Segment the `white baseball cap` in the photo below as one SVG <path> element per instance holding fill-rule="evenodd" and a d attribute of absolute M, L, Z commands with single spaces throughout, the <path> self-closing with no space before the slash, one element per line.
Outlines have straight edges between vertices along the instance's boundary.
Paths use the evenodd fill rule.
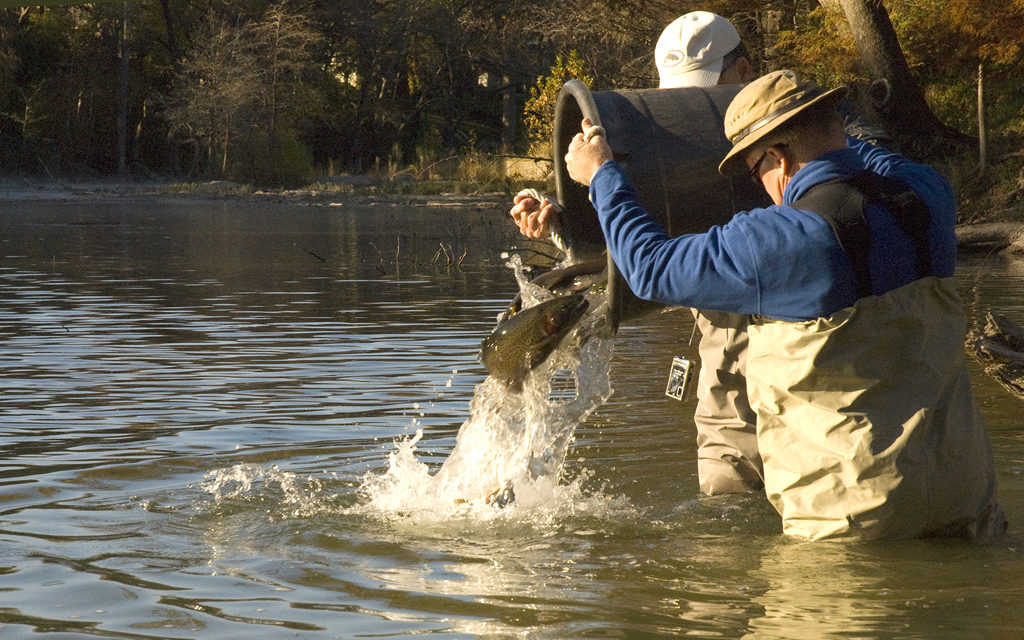
<path fill-rule="evenodd" d="M 660 79 L 660 88 L 693 87 L 706 87 L 716 85 L 722 70 L 723 58 L 740 44 L 741 39 L 735 27 L 726 19 L 714 13 L 703 11 L 695 11 L 677 18 L 662 33 L 655 48 L 655 59 Z"/>

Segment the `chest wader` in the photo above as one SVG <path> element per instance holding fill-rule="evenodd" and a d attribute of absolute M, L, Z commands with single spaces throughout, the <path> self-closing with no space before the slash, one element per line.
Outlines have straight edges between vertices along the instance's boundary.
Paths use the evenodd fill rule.
<path fill-rule="evenodd" d="M 784 534 L 810 539 L 834 537 L 899 538 L 933 535 L 988 536 L 1004 522 L 994 501 L 995 483 L 990 443 L 972 394 L 963 348 L 966 320 L 953 279 L 929 276 L 926 235 L 929 221 L 923 203 L 904 184 L 872 175 L 859 174 L 844 181 L 821 184 L 792 206 L 817 213 L 831 223 L 841 244 L 854 263 L 860 300 L 828 317 L 802 322 L 757 319 L 751 324 L 747 371 L 751 405 L 758 414 L 757 438 L 763 460 L 766 495 L 782 517 Z M 882 202 L 916 244 L 921 279 L 882 295 L 872 297 L 866 256 L 870 241 L 863 212 L 866 202 Z"/>
<path fill-rule="evenodd" d="M 751 408 L 747 396 L 746 367 L 749 315 L 694 309 L 693 315 L 701 336 L 698 349 L 700 360 L 694 416 L 697 438 L 697 467 L 700 490 L 707 495 L 759 492 L 763 491 L 763 474 L 756 433 L 756 415 Z"/>

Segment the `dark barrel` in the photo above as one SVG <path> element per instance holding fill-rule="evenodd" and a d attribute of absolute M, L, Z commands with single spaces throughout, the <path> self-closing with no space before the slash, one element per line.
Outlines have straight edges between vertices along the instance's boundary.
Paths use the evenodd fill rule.
<path fill-rule="evenodd" d="M 623 166 L 644 207 L 673 236 L 704 231 L 731 218 L 735 212 L 771 204 L 766 193 L 747 179 L 728 179 L 717 172 L 718 165 L 731 146 L 723 132 L 724 113 L 741 84 L 699 88 L 627 90 L 591 92 L 584 83 L 572 79 L 561 88 L 556 103 L 553 138 L 553 158 L 557 196 L 564 207 L 562 232 L 578 256 L 587 257 L 607 250 L 586 187 L 570 180 L 563 157 L 584 116 L 604 128 L 615 159 Z M 658 307 L 638 300 L 628 289 L 609 256 L 609 293 L 611 299 L 613 325 Z"/>

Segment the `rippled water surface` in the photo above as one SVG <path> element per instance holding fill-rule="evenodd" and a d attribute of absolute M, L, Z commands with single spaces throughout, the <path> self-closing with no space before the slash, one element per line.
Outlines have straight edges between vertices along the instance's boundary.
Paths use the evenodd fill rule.
<path fill-rule="evenodd" d="M 704 499 L 698 496 L 691 398 L 681 404 L 663 395 L 672 354 L 695 356 L 690 313 L 675 309 L 623 327 L 611 345 L 610 398 L 576 428 L 558 484 L 501 510 L 417 491 L 436 474 L 453 450 L 485 374 L 475 355 L 518 286 L 500 254 L 518 241 L 501 207 L 395 205 L 353 206 L 141 201 L 105 204 L 5 202 L 0 212 L 0 636 L 150 638 L 375 638 L 423 635 L 444 638 L 596 638 L 693 637 L 808 638 L 1015 638 L 1024 636 L 1024 570 L 1019 533 L 1024 525 L 1024 406 L 972 363 L 975 387 L 993 438 L 1002 499 L 1015 534 L 990 547 L 938 541 L 867 544 L 798 544 L 781 537 L 777 518 L 761 498 Z M 958 278 L 972 320 L 991 308 L 1024 322 L 1024 263 L 975 257 L 963 259 Z"/>

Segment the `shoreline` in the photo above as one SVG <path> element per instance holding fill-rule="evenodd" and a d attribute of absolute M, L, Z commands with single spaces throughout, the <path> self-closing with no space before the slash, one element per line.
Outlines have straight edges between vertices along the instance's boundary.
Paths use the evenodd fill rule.
<path fill-rule="evenodd" d="M 306 187 L 295 189 L 256 189 L 229 181 L 213 181 L 197 182 L 96 180 L 90 181 L 46 181 L 23 179 L 0 179 L 0 202 L 30 202 L 43 203 L 94 202 L 98 203 L 164 200 L 169 201 L 221 201 L 230 200 L 291 203 L 307 205 L 336 206 L 346 205 L 365 206 L 391 205 L 396 206 L 504 206 L 512 201 L 512 195 L 500 192 L 419 194 L 415 193 L 373 193 L 374 188 L 392 188 L 403 183 L 359 177 L 335 177 L 324 179 Z"/>

